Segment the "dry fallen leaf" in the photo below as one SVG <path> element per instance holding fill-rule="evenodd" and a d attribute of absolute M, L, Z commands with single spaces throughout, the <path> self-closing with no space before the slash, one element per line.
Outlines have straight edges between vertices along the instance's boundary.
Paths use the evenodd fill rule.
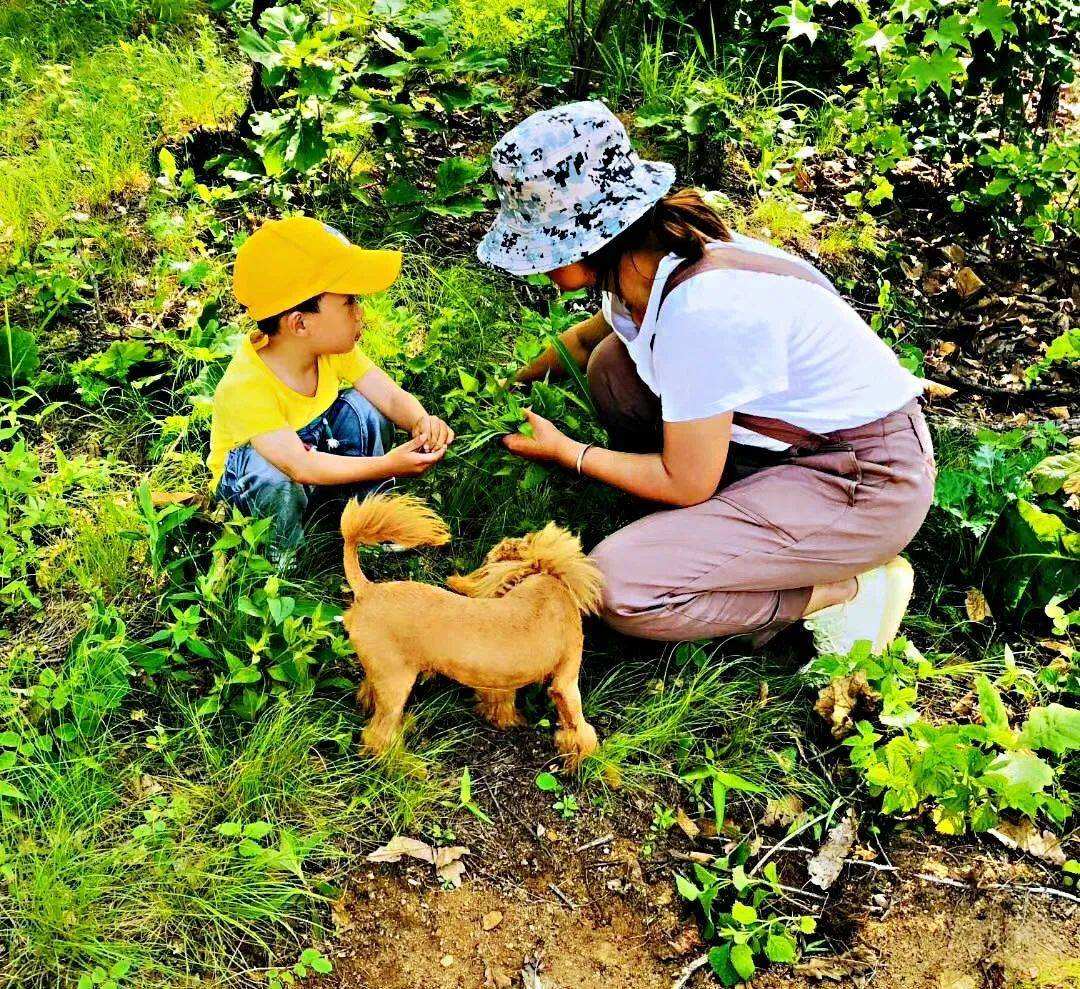
<path fill-rule="evenodd" d="M 151 493 L 151 502 L 154 507 L 162 507 L 174 504 L 182 504 L 195 502 L 199 502 L 201 499 L 200 493 L 193 491 L 167 492 L 154 489 Z"/>
<path fill-rule="evenodd" d="M 957 350 L 957 343 L 950 341 L 942 341 L 937 345 L 936 350 L 937 354 L 943 357 L 948 357 Z"/>
<path fill-rule="evenodd" d="M 1071 658 L 1073 650 L 1072 646 L 1069 642 L 1047 639 L 1038 641 L 1039 646 L 1045 649 L 1056 652 L 1067 658 Z"/>
<path fill-rule="evenodd" d="M 490 931 L 499 926 L 503 919 L 503 915 L 499 910 L 495 910 L 483 915 L 481 923 L 483 931 Z"/>
<path fill-rule="evenodd" d="M 1066 405 L 1047 408 L 1047 413 L 1054 418 L 1063 421 L 1069 420 L 1070 416 L 1070 410 Z"/>
<path fill-rule="evenodd" d="M 765 810 L 760 822 L 765 827 L 777 825 L 786 827 L 799 818 L 805 812 L 805 806 L 803 802 L 797 795 L 790 794 L 783 797 L 767 800 Z"/>
<path fill-rule="evenodd" d="M 794 970 L 797 974 L 820 980 L 826 979 L 837 982 L 848 982 L 852 976 L 859 975 L 875 967 L 878 960 L 873 951 L 865 947 L 858 947 L 843 955 L 830 958 L 817 957 L 794 966 Z"/>
<path fill-rule="evenodd" d="M 992 616 L 988 602 L 981 590 L 973 588 L 966 593 L 965 606 L 969 621 L 976 623 L 984 621 Z"/>
<path fill-rule="evenodd" d="M 662 960 L 668 961 L 683 957 L 700 948 L 703 944 L 697 925 L 691 925 L 681 929 L 676 936 L 671 939 L 664 945 L 657 949 L 656 954 Z"/>
<path fill-rule="evenodd" d="M 939 382 L 929 379 L 924 378 L 919 380 L 922 386 L 924 394 L 930 399 L 947 399 L 956 394 L 957 389 Z"/>
<path fill-rule="evenodd" d="M 843 862 L 852 848 L 856 835 L 857 820 L 850 811 L 845 818 L 831 829 L 819 850 L 808 863 L 808 872 L 810 881 L 823 890 L 830 888 L 839 876 L 843 867 Z"/>
<path fill-rule="evenodd" d="M 908 263 L 901 259 L 900 266 L 908 280 L 913 281 L 918 281 L 922 276 L 925 270 L 925 266 L 920 262 Z"/>
<path fill-rule="evenodd" d="M 859 671 L 852 675 L 834 678 L 831 683 L 820 691 L 814 709 L 817 713 L 830 722 L 832 735 L 838 740 L 854 731 L 854 720 L 851 714 L 858 708 L 873 710 L 875 704 L 881 697 L 869 684 L 864 671 Z"/>
<path fill-rule="evenodd" d="M 522 984 L 522 989 L 544 989 L 539 973 L 542 966 L 541 958 L 539 955 L 534 958 L 526 957 L 520 973 Z"/>
<path fill-rule="evenodd" d="M 943 255 L 951 262 L 955 264 L 961 264 L 964 260 L 966 255 L 962 247 L 956 244 L 952 244 L 941 247 Z"/>
<path fill-rule="evenodd" d="M 392 863 L 400 861 L 403 856 L 409 856 L 433 864 L 435 860 L 435 852 L 431 845 L 419 840 L 398 835 L 394 837 L 387 843 L 367 856 L 367 861 L 379 863 L 385 862 Z"/>
<path fill-rule="evenodd" d="M 676 817 L 676 824 L 690 840 L 696 839 L 700 833 L 701 829 L 686 813 L 682 808 L 679 808 Z"/>
<path fill-rule="evenodd" d="M 985 287 L 984 283 L 970 267 L 963 267 L 954 273 L 953 282 L 959 295 L 965 299 L 975 294 Z"/>
<path fill-rule="evenodd" d="M 1007 821 L 1001 821 L 996 828 L 989 831 L 1007 847 L 1020 850 L 1058 866 L 1063 866 L 1066 860 L 1066 855 L 1057 836 L 1049 831 L 1039 831 L 1028 817 L 1015 824 Z"/>
<path fill-rule="evenodd" d="M 456 888 L 460 886 L 464 867 L 462 856 L 469 854 L 469 848 L 461 846 L 440 847 L 436 848 L 420 840 L 396 835 L 386 844 L 367 856 L 367 861 L 381 863 L 392 863 L 400 861 L 402 857 L 408 856 L 433 865 L 440 880 Z"/>

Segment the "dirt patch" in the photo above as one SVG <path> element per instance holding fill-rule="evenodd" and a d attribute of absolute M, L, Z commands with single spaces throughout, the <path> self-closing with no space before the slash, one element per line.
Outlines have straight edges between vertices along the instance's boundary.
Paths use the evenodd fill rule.
<path fill-rule="evenodd" d="M 523 853 L 521 844 L 495 862 L 474 855 L 462 888 L 438 890 L 428 869 L 418 865 L 379 865 L 357 874 L 333 913 L 340 937 L 327 951 L 334 958 L 334 974 L 318 985 L 357 989 L 444 989 L 521 986 L 527 989 L 666 989 L 678 980 L 685 966 L 704 953 L 695 918 L 675 894 L 671 878 L 672 859 L 665 853 L 642 859 L 639 844 L 621 837 L 583 849 L 568 834 L 549 839 L 540 825 L 535 851 Z M 836 984 L 891 989 L 1006 989 L 1042 979 L 1044 985 L 1074 986 L 1080 970 L 1080 906 L 1068 900 L 1024 892 L 1020 887 L 1042 883 L 1040 872 L 985 845 L 950 851 L 907 838 L 890 852 L 896 872 L 848 866 L 827 910 L 817 953 L 803 956 L 804 974 L 783 966 L 762 971 L 752 983 L 761 989 L 805 989 Z M 687 986 L 716 985 L 706 965 L 695 972 Z M 1017 889 L 993 890 L 966 884 L 1014 880 Z M 950 863 L 927 874 L 927 861 Z"/>
<path fill-rule="evenodd" d="M 480 881 L 467 882 L 461 889 L 446 891 L 414 888 L 415 879 L 401 876 L 368 876 L 368 886 L 349 911 L 353 925 L 334 964 L 339 986 L 387 989 L 449 989 L 521 985 L 522 972 L 536 972 L 544 985 L 599 989 L 622 989 L 669 984 L 672 965 L 659 959 L 654 940 L 662 918 L 645 903 L 631 903 L 612 895 L 579 903 L 564 892 L 572 907 L 550 890 L 545 875 L 511 891 Z M 579 896 L 578 884 L 567 884 Z"/>

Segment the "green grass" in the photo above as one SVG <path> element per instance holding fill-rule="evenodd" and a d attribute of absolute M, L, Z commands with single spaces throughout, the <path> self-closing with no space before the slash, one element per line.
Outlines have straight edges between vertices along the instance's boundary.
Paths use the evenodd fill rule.
<path fill-rule="evenodd" d="M 223 50 L 212 28 L 200 21 L 186 33 L 159 40 L 144 36 L 101 46 L 69 63 L 40 64 L 36 77 L 13 99 L 0 105 L 0 147 L 20 150 L 0 156 L 0 242 L 11 248 L 25 248 L 63 226 L 68 214 L 75 210 L 91 211 L 119 192 L 147 187 L 154 146 L 181 137 L 197 128 L 217 129 L 235 118 L 241 107 L 246 75 L 244 67 Z"/>
<path fill-rule="evenodd" d="M 449 792 L 434 763 L 447 755 L 448 738 L 415 752 L 407 766 L 375 765 L 354 755 L 355 712 L 321 702 L 300 701 L 273 706 L 254 726 L 239 730 L 196 716 L 190 706 L 179 704 L 173 724 L 147 727 L 148 719 L 97 737 L 58 756 L 36 758 L 20 769 L 19 784 L 29 798 L 0 822 L 6 897 L 0 898 L 0 928 L 8 950 L 0 976 L 26 987 L 64 982 L 95 966 L 130 960 L 141 973 L 132 985 L 170 984 L 195 971 L 222 972 L 247 965 L 237 950 L 244 945 L 248 958 L 270 959 L 308 942 L 312 917 L 334 894 L 334 882 L 353 857 L 341 836 L 353 844 L 371 841 L 380 833 L 415 825 Z M 245 848 L 221 830 L 229 822 L 250 825 L 266 821 L 273 828 Z"/>
<path fill-rule="evenodd" d="M 678 779 L 682 773 L 706 763 L 750 781 L 774 796 L 793 791 L 813 800 L 832 799 L 832 784 L 803 762 L 795 743 L 806 708 L 792 694 L 794 686 L 789 675 L 773 673 L 772 682 L 783 689 L 780 697 L 762 693 L 762 684 L 768 682 L 759 666 L 743 658 L 722 656 L 717 646 L 679 645 L 664 667 L 622 664 L 589 690 L 585 703 L 586 714 L 604 726 L 601 747 L 583 766 L 582 777 L 585 782 L 632 790 L 653 788 L 661 779 Z"/>

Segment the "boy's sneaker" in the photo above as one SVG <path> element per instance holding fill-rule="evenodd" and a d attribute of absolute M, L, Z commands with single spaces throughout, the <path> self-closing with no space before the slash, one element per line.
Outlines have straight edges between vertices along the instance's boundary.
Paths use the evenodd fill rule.
<path fill-rule="evenodd" d="M 845 603 L 828 607 L 803 620 L 804 626 L 812 632 L 816 651 L 820 654 L 833 653 L 846 656 L 857 641 L 867 640 L 872 643 L 872 652 L 881 653 L 896 636 L 912 595 L 914 575 L 911 566 L 906 559 L 898 556 L 885 565 L 856 576 L 857 590 L 853 599 Z"/>

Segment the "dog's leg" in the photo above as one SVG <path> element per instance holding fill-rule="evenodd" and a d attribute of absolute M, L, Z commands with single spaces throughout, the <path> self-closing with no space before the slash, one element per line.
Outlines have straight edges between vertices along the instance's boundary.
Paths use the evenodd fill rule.
<path fill-rule="evenodd" d="M 371 664 L 365 683 L 370 683 L 370 689 L 374 697 L 375 713 L 363 731 L 363 742 L 366 749 L 376 754 L 384 752 L 390 745 L 401 724 L 404 708 L 416 680 L 417 672 L 403 662 L 395 660 L 385 664 Z"/>
<path fill-rule="evenodd" d="M 578 684 L 581 655 L 579 650 L 574 656 L 565 660 L 556 668 L 548 691 L 557 709 L 560 727 L 555 734 L 555 743 L 558 750 L 566 755 L 566 767 L 574 770 L 584 758 L 596 750 L 598 743 L 596 732 L 584 718 Z"/>
<path fill-rule="evenodd" d="M 504 730 L 516 727 L 523 727 L 527 723 L 525 719 L 516 708 L 516 690 L 487 690 L 477 689 L 476 694 L 478 714 L 497 728 Z"/>
<path fill-rule="evenodd" d="M 355 697 L 358 708 L 361 712 L 369 715 L 374 711 L 375 705 L 375 698 L 370 681 L 365 674 L 365 678 L 360 683 L 357 689 Z"/>

